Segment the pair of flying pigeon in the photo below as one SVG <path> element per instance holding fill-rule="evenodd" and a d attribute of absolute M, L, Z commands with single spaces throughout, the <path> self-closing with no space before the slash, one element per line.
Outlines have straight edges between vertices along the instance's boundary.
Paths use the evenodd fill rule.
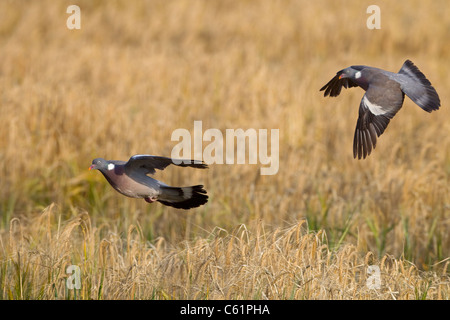
<path fill-rule="evenodd" d="M 340 94 L 342 87 L 347 88 L 359 86 L 366 91 L 361 101 L 359 109 L 359 115 L 354 136 L 353 151 L 354 158 L 366 158 L 376 146 L 377 138 L 384 132 L 390 121 L 400 109 L 403 104 L 405 94 L 422 109 L 428 112 L 439 109 L 440 101 L 438 94 L 424 74 L 408 59 L 398 73 L 389 72 L 381 69 L 360 65 L 349 67 L 338 72 L 320 91 L 325 90 L 324 95 L 334 97 Z M 147 155 L 134 155 L 127 162 L 123 161 L 107 160 L 100 158 L 94 159 L 89 169 L 98 169 L 116 190 L 126 196 L 134 198 L 141 198 L 150 203 L 157 201 L 165 205 L 180 209 L 189 209 L 203 205 L 208 201 L 208 197 L 202 185 L 186 187 L 171 187 L 147 175 L 155 173 L 155 169 L 164 170 L 168 165 L 173 164 L 184 167 L 207 169 L 207 165 L 201 162 L 190 160 L 179 160 L 175 162 L 170 158 Z"/>

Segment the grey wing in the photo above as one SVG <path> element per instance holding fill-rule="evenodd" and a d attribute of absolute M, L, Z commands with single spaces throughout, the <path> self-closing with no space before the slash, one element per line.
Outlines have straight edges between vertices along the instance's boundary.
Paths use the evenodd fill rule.
<path fill-rule="evenodd" d="M 159 156 L 145 155 L 133 155 L 125 165 L 125 170 L 141 170 L 145 172 L 145 174 L 153 174 L 157 171 L 154 169 L 163 170 L 168 166 L 172 164 L 182 167 L 207 168 L 207 165 L 203 161 L 182 159 L 174 159 L 166 157 Z"/>
<path fill-rule="evenodd" d="M 331 79 L 327 84 L 323 86 L 320 90 L 321 91 L 325 90 L 324 95 L 325 97 L 329 95 L 332 97 L 335 97 L 339 95 L 341 91 L 342 87 L 348 88 L 352 87 L 356 87 L 359 86 L 355 83 L 349 78 L 345 78 L 339 79 L 340 75 L 344 72 L 343 71 L 342 69 L 341 71 L 337 72 L 336 76 Z"/>
<path fill-rule="evenodd" d="M 384 132 L 390 121 L 402 106 L 403 99 L 401 99 L 401 103 L 398 103 L 392 107 L 391 105 L 383 107 L 370 102 L 365 93 L 360 103 L 359 114 L 355 130 L 353 148 L 353 152 L 354 158 L 366 158 L 376 146 L 377 138 Z"/>

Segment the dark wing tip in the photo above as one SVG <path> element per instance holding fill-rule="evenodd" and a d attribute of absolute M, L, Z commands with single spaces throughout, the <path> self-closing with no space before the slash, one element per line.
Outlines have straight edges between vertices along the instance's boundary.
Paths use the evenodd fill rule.
<path fill-rule="evenodd" d="M 325 85 L 318 91 L 324 91 L 325 89 L 324 96 L 325 97 L 329 96 L 331 97 L 335 97 L 339 95 L 342 89 L 342 87 L 347 88 L 356 87 L 357 85 L 349 78 L 344 78 L 340 79 L 340 75 L 344 72 L 341 70 Z"/>
<path fill-rule="evenodd" d="M 370 155 L 372 151 L 376 148 L 377 138 L 384 132 L 388 125 L 390 121 L 389 117 L 384 115 L 380 115 L 376 116 L 372 114 L 367 110 L 365 115 L 359 116 L 355 130 L 353 148 L 353 154 L 354 158 L 363 159 Z"/>
<path fill-rule="evenodd" d="M 376 134 L 374 130 L 366 129 L 361 130 L 357 128 L 355 131 L 353 151 L 353 155 L 355 159 L 358 158 L 357 160 L 364 159 L 371 154 L 372 150 L 374 150 L 376 146 Z"/>
<path fill-rule="evenodd" d="M 324 91 L 325 89 L 324 96 L 325 97 L 329 96 L 333 97 L 339 95 L 339 94 L 341 90 L 341 84 L 339 84 L 339 78 L 340 74 L 338 73 L 326 84 L 320 89 L 320 91 Z"/>
<path fill-rule="evenodd" d="M 172 159 L 173 164 L 182 167 L 190 167 L 200 169 L 207 169 L 208 167 L 208 166 L 204 161 L 200 160 L 195 160 L 177 159 Z"/>
<path fill-rule="evenodd" d="M 376 148 L 377 138 L 383 134 L 388 125 L 390 121 L 389 117 L 382 115 L 374 116 L 372 113 L 371 116 L 367 118 L 358 118 L 357 125 L 355 131 L 353 147 L 353 154 L 354 158 L 363 159 L 370 155 L 372 151 Z"/>
<path fill-rule="evenodd" d="M 171 164 L 182 167 L 191 167 L 195 168 L 204 169 L 208 168 L 207 164 L 200 160 L 182 159 L 177 159 L 166 157 L 161 156 L 145 155 L 134 155 L 129 159 L 128 164 L 129 167 L 140 167 L 146 169 L 149 173 L 154 174 L 156 169 L 163 170 Z"/>

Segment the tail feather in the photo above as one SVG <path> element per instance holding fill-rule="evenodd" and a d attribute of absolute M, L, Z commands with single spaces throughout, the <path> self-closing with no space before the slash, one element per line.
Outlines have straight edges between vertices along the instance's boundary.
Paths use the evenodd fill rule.
<path fill-rule="evenodd" d="M 440 106 L 440 100 L 438 95 L 431 83 L 421 71 L 410 60 L 406 60 L 402 67 L 399 71 L 398 74 L 406 76 L 401 82 L 401 88 L 404 93 L 419 106 L 426 111 L 430 112 L 434 110 L 438 110 Z"/>
<path fill-rule="evenodd" d="M 197 186 L 183 187 L 171 187 L 167 186 L 161 187 L 162 191 L 161 195 L 159 197 L 158 201 L 163 204 L 169 206 L 180 209 L 189 209 L 193 208 L 198 207 L 208 202 L 208 196 L 206 190 L 203 189 L 203 185 L 195 185 Z"/>

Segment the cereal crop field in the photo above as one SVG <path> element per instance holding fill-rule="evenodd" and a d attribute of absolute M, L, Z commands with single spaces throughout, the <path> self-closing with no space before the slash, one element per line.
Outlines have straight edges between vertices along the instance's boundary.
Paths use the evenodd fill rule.
<path fill-rule="evenodd" d="M 370 30 L 367 25 L 369 1 L 253 1 L 151 0 L 123 1 L 79 0 L 81 29 L 69 29 L 67 8 L 72 2 L 48 1 L 0 1 L 0 9 L 0 267 L 0 299 L 368 299 L 450 299 L 450 108 L 450 8 L 447 1 L 379 1 L 381 29 Z M 174 186 L 202 184 L 210 196 L 208 203 L 195 209 L 181 210 L 122 196 L 113 189 L 99 172 L 88 170 L 93 158 L 124 160 L 135 154 L 150 154 L 170 157 L 176 143 L 171 136 L 177 128 L 194 132 L 194 121 L 201 121 L 203 132 L 209 129 L 278 130 L 278 156 L 279 169 L 274 175 L 261 175 L 264 163 L 209 164 L 207 171 L 171 166 L 154 177 Z M 352 65 L 367 65 L 397 72 L 407 58 L 413 61 L 428 78 L 440 96 L 441 108 L 431 113 L 424 112 L 407 97 L 369 157 L 363 160 L 353 159 L 353 136 L 363 89 L 345 88 L 337 98 L 324 97 L 320 90 L 339 70 Z M 67 285 L 71 277 L 70 266 L 78 267 L 80 284 L 75 289 Z M 203 139 L 202 151 L 211 143 Z M 379 282 L 369 282 L 375 274 Z"/>

